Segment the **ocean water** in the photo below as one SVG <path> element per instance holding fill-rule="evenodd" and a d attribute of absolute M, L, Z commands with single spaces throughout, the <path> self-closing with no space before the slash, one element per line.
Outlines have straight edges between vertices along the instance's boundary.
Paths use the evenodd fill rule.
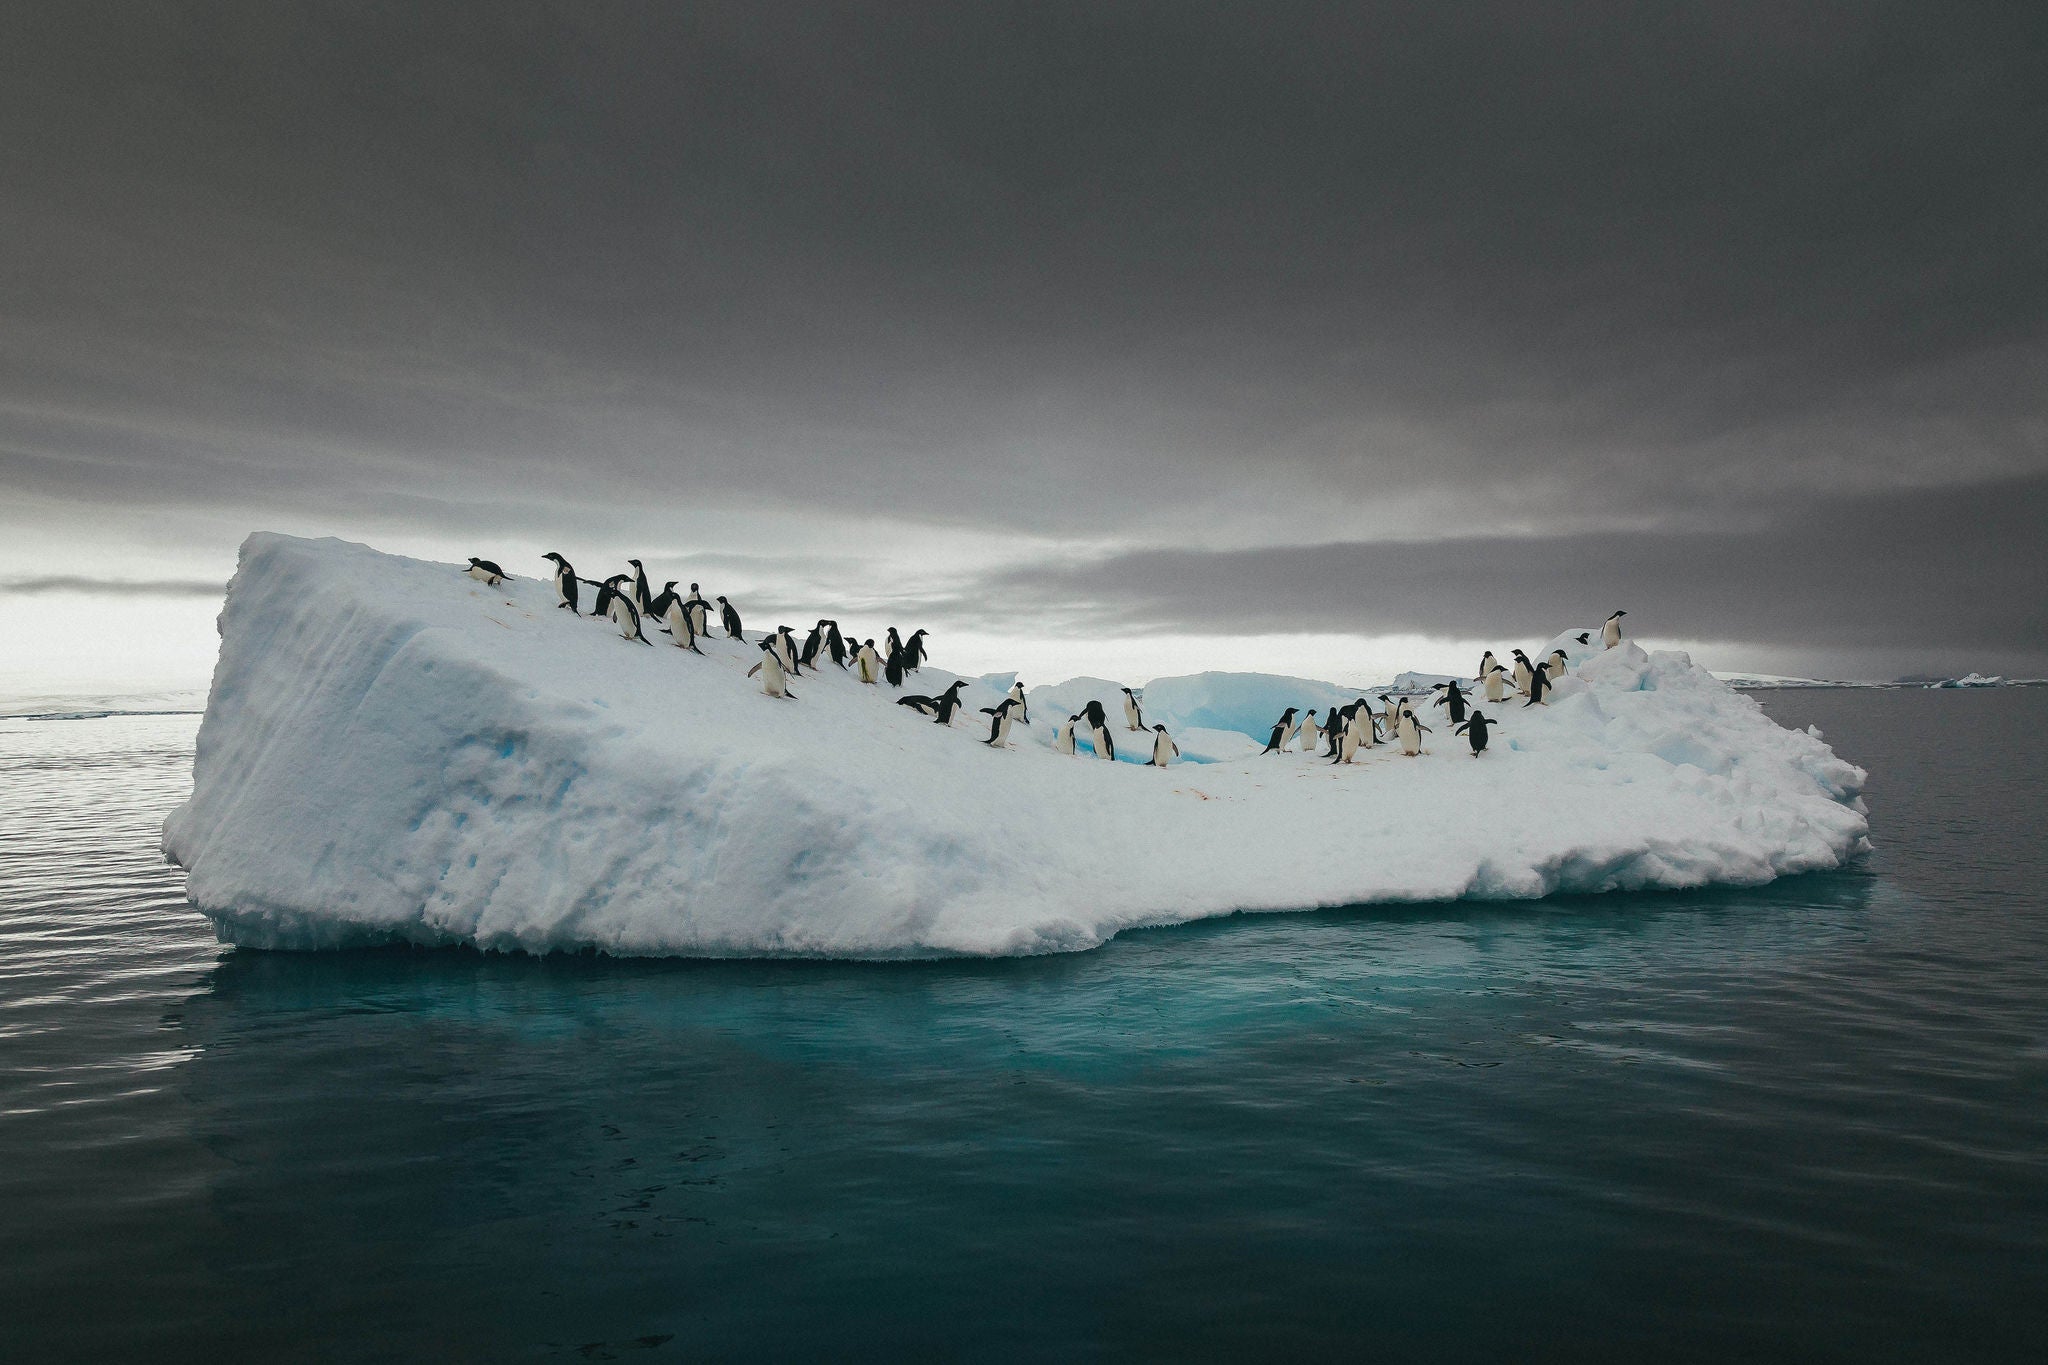
<path fill-rule="evenodd" d="M 1766 706 L 1868 767 L 1876 853 L 1858 867 L 1753 890 L 1255 916 L 1128 934 L 1086 955 L 984 963 L 694 963 L 488 957 L 447 950 L 288 956 L 220 947 L 157 852 L 157 824 L 187 786 L 194 716 L 0 722 L 0 1360 L 431 1360 L 770 1358 L 1275 1358 L 1955 1361 L 2048 1359 L 2048 900 L 2041 883 L 2048 691 L 1766 693 Z"/>

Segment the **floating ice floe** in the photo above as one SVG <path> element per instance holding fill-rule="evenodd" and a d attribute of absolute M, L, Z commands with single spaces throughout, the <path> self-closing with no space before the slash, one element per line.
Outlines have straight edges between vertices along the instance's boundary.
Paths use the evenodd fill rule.
<path fill-rule="evenodd" d="M 490 588 L 450 566 L 388 556 L 358 545 L 257 534 L 246 543 L 221 616 L 222 647 L 198 742 L 193 796 L 165 822 L 165 851 L 189 870 L 188 895 L 231 942 L 303 949 L 394 941 L 647 955 L 801 954 L 876 958 L 1085 950 L 1125 928 L 1252 910 L 1743 883 L 1836 866 L 1866 846 L 1861 773 L 1809 732 L 1788 730 L 1681 654 L 1625 645 L 1575 661 L 1547 707 L 1486 707 L 1499 722 L 1489 752 L 1475 760 L 1438 709 L 1421 757 L 1377 747 L 1348 767 L 1298 753 L 1257 755 L 1277 714 L 1368 693 L 1304 680 L 1218 673 L 1158 681 L 1145 688 L 1147 720 L 1168 723 L 1185 758 L 1165 770 L 1052 750 L 1056 722 L 1091 697 L 1104 703 L 1124 759 L 1149 757 L 1150 737 L 1125 730 L 1117 685 L 1103 680 L 1039 689 L 1008 750 L 977 743 L 1009 674 L 972 681 L 959 723 L 946 729 L 833 667 L 790 680 L 796 700 L 771 699 L 745 671 L 761 657 L 754 643 L 710 639 L 699 658 L 652 631 L 652 649 L 556 607 L 549 583 L 527 576 Z M 903 690 L 935 694 L 955 676 L 927 666 Z"/>

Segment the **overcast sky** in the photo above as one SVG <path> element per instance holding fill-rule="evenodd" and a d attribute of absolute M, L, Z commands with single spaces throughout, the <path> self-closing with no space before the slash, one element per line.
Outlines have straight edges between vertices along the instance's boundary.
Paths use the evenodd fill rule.
<path fill-rule="evenodd" d="M 1462 660 L 1471 641 L 1523 643 L 1624 607 L 1645 640 L 1702 649 L 1710 666 L 1846 676 L 2048 668 L 2048 8 L 2008 5 L 1053 4 L 178 4 L 17 6 L 0 53 L 0 681 L 203 681 L 219 585 L 251 528 L 334 534 L 442 559 L 482 553 L 519 572 L 559 548 L 590 573 L 636 555 L 795 621 L 831 614 L 933 629 L 944 665 L 1142 676 L 1205 667 L 1334 672 Z"/>

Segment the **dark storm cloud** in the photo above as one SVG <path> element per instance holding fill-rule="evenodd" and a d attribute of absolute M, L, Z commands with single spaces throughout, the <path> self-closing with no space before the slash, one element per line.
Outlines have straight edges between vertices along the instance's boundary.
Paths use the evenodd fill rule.
<path fill-rule="evenodd" d="M 76 593 L 130 597 L 219 598 L 225 596 L 226 584 L 220 581 L 193 579 L 129 579 L 75 576 L 45 576 L 0 581 L 0 594 L 33 595 Z"/>
<path fill-rule="evenodd" d="M 1705 533 L 1605 533 L 1556 537 L 1455 539 L 1411 544 L 1326 544 L 1235 552 L 1145 551 L 1089 562 L 1016 567 L 975 586 L 961 601 L 1001 602 L 1078 630 L 1207 633 L 1418 633 L 1445 638 L 1520 638 L 1572 622 L 1592 625 L 1619 606 L 1630 610 L 1633 632 L 1678 639 L 1740 641 L 1817 650 L 1858 646 L 1874 639 L 2038 655 L 2048 634 L 2048 536 L 2048 480 L 2035 479 L 1987 487 L 1833 499 L 1790 506 L 1751 531 Z"/>
<path fill-rule="evenodd" d="M 379 507 L 424 527 L 543 517 L 552 509 L 718 499 L 1153 542 L 1240 516 L 1415 515 L 1404 537 L 1669 526 L 1732 547 L 1784 500 L 2021 478 L 2047 468 L 2048 12 L 2037 5 L 1646 6 L 1037 4 L 792 6 L 752 2 L 635 9 L 566 4 L 24 6 L 0 49 L 0 484 L 51 500 L 311 512 Z M 1960 556 L 1969 526 L 1933 521 L 1919 536 Z M 1417 561 L 1412 547 L 1371 551 L 1370 567 Z"/>

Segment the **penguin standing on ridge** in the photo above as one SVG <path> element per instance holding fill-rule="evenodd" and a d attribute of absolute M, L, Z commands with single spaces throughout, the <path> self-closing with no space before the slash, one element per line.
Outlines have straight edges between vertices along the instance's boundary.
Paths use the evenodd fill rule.
<path fill-rule="evenodd" d="M 628 595 L 625 587 L 626 575 L 620 574 L 602 583 L 592 614 L 608 617 L 619 630 L 623 638 L 651 645 L 642 632 L 639 612 Z"/>
<path fill-rule="evenodd" d="M 1620 618 L 1627 614 L 1625 610 L 1617 609 L 1603 624 L 1601 631 L 1603 647 L 1609 649 L 1616 647 L 1621 641 Z"/>
<path fill-rule="evenodd" d="M 667 628 L 676 647 L 703 654 L 696 644 L 697 636 L 693 620 L 694 615 L 672 591 L 667 591 L 657 601 L 657 605 L 662 606 Z"/>
<path fill-rule="evenodd" d="M 1512 651 L 1515 662 L 1511 677 L 1516 691 L 1526 697 L 1529 691 L 1529 680 L 1533 670 L 1530 661 L 1521 649 L 1518 648 Z"/>
<path fill-rule="evenodd" d="M 543 557 L 554 564 L 553 584 L 558 596 L 558 609 L 566 608 L 578 615 L 579 581 L 572 566 L 558 553 L 551 552 Z"/>
<path fill-rule="evenodd" d="M 770 696 L 785 699 L 796 699 L 794 694 L 788 690 L 786 674 L 774 643 L 775 637 L 771 636 L 760 641 L 761 658 L 746 674 L 750 677 L 759 672 L 763 678 L 763 692 Z"/>
<path fill-rule="evenodd" d="M 1492 650 L 1488 649 L 1484 654 L 1478 671 L 1475 675 L 1475 681 L 1483 682 L 1490 671 L 1498 665 L 1497 660 Z"/>
<path fill-rule="evenodd" d="M 1261 754 L 1283 751 L 1294 735 L 1297 729 L 1296 716 L 1296 708 L 1290 706 L 1272 727 L 1268 743 Z"/>
<path fill-rule="evenodd" d="M 1467 721 L 1457 727 L 1454 733 L 1468 735 L 1471 753 L 1475 758 L 1487 749 L 1489 728 L 1496 723 L 1490 720 L 1480 711 L 1474 710 Z"/>
<path fill-rule="evenodd" d="M 1334 758 L 1339 752 L 1343 734 L 1354 711 L 1363 703 L 1355 702 L 1341 707 L 1331 708 L 1323 734 L 1327 746 L 1321 756 Z"/>
<path fill-rule="evenodd" d="M 1490 703 L 1500 703 L 1504 701 L 1506 689 L 1505 680 L 1508 671 L 1496 662 L 1484 677 L 1484 698 Z"/>
<path fill-rule="evenodd" d="M 741 617 L 725 595 L 719 595 L 716 600 L 720 607 L 720 618 L 729 638 L 743 640 Z"/>
<path fill-rule="evenodd" d="M 901 646 L 897 645 L 890 648 L 884 660 L 884 679 L 890 686 L 899 688 L 903 685 L 905 673 Z"/>
<path fill-rule="evenodd" d="M 1317 710 L 1311 707 L 1302 722 L 1300 733 L 1300 751 L 1305 754 L 1313 753 L 1320 746 L 1321 736 L 1321 728 L 1317 720 Z"/>
<path fill-rule="evenodd" d="M 1434 700 L 1433 705 L 1445 707 L 1453 724 L 1462 723 L 1466 717 L 1467 698 L 1460 688 L 1458 682 L 1454 680 L 1448 683 L 1439 685 L 1441 695 Z"/>
<path fill-rule="evenodd" d="M 1569 662 L 1568 655 L 1561 649 L 1555 649 L 1546 661 L 1549 672 L 1550 681 L 1554 683 L 1558 679 L 1564 676 L 1567 671 Z"/>
<path fill-rule="evenodd" d="M 1176 744 L 1168 734 L 1164 724 L 1158 724 L 1153 727 L 1155 735 L 1151 760 L 1151 765 L 1161 768 L 1167 767 L 1172 759 L 1180 757 L 1180 752 Z"/>
<path fill-rule="evenodd" d="M 1404 704 L 1401 708 L 1397 730 L 1404 756 L 1418 756 L 1422 751 L 1422 734 L 1430 732 L 1430 727 L 1423 726 L 1410 707 Z"/>
<path fill-rule="evenodd" d="M 634 568 L 632 579 L 632 602 L 636 609 L 644 614 L 652 615 L 652 598 L 642 562 L 637 559 L 629 559 L 628 563 Z"/>
<path fill-rule="evenodd" d="M 507 575 L 498 565 L 491 561 L 470 557 L 468 570 L 464 571 L 471 577 L 494 587 L 500 584 Z"/>
<path fill-rule="evenodd" d="M 777 627 L 770 637 L 774 650 L 786 673 L 791 676 L 798 675 L 797 649 L 791 629 L 785 625 Z"/>
<path fill-rule="evenodd" d="M 645 615 L 660 622 L 666 622 L 671 607 L 679 602 L 675 589 L 677 581 L 669 580 L 661 593 L 656 595 L 645 611 Z"/>
<path fill-rule="evenodd" d="M 825 645 L 827 652 L 837 666 L 844 669 L 850 657 L 850 652 L 836 620 L 827 618 L 824 623 L 826 628 Z"/>
<path fill-rule="evenodd" d="M 1078 712 L 1060 723 L 1056 729 L 1053 745 L 1056 752 L 1071 756 L 1076 755 L 1075 725 L 1081 718 Z"/>
<path fill-rule="evenodd" d="M 1546 696 L 1551 687 L 1547 664 L 1537 666 L 1532 674 L 1528 691 L 1528 700 L 1524 702 L 1524 707 L 1539 704 L 1547 706 Z"/>
<path fill-rule="evenodd" d="M 935 716 L 936 724 L 951 726 L 952 717 L 962 704 L 960 692 L 965 685 L 965 680 L 956 680 L 940 693 L 937 698 L 938 706 Z"/>
<path fill-rule="evenodd" d="M 1008 698 L 1015 706 L 1015 719 L 1020 723 L 1029 724 L 1028 708 L 1023 685 L 1020 680 L 1013 680 L 1013 684 L 1008 694 Z"/>
<path fill-rule="evenodd" d="M 808 632 L 798 658 L 802 664 L 815 669 L 817 660 L 824 649 L 824 624 L 822 620 Z"/>
<path fill-rule="evenodd" d="M 885 658 L 890 654 L 901 655 L 903 647 L 901 638 L 896 628 L 892 626 L 885 630 L 884 642 L 881 651 Z"/>
<path fill-rule="evenodd" d="M 938 696 L 908 695 L 897 699 L 897 705 L 909 707 L 925 715 L 937 717 L 941 724 L 950 723 L 951 712 L 959 705 L 958 690 L 965 685 L 963 681 L 956 681 Z"/>
<path fill-rule="evenodd" d="M 1370 739 L 1376 732 L 1376 724 L 1370 708 L 1361 701 L 1351 709 L 1341 730 L 1333 726 L 1331 730 L 1332 740 L 1332 764 L 1353 764 L 1359 747 L 1370 747 Z"/>
<path fill-rule="evenodd" d="M 874 649 L 874 640 L 870 639 L 863 643 L 854 656 L 858 681 L 864 684 L 873 684 L 877 682 L 882 662 Z"/>
<path fill-rule="evenodd" d="M 711 604 L 703 597 L 698 583 L 692 582 L 690 586 L 690 597 L 684 600 L 685 610 L 690 613 L 693 635 L 709 638 L 708 624 Z"/>
<path fill-rule="evenodd" d="M 904 666 L 909 671 L 914 672 L 919 670 L 926 658 L 927 648 L 925 643 L 926 631 L 921 628 L 914 631 L 904 642 Z"/>
<path fill-rule="evenodd" d="M 990 736 L 983 742 L 990 747 L 995 748 L 1008 747 L 1008 736 L 1011 723 L 1011 712 L 1015 703 L 1007 698 L 994 707 L 982 709 L 982 713 L 992 716 Z"/>
<path fill-rule="evenodd" d="M 1145 729 L 1141 706 L 1138 694 L 1132 689 L 1125 687 L 1121 689 L 1124 697 L 1124 709 L 1128 730 L 1137 732 Z"/>
<path fill-rule="evenodd" d="M 1082 713 L 1092 745 L 1098 758 L 1114 761 L 1115 757 L 1115 747 L 1107 721 L 1105 709 L 1099 701 L 1091 700 L 1084 707 Z"/>

